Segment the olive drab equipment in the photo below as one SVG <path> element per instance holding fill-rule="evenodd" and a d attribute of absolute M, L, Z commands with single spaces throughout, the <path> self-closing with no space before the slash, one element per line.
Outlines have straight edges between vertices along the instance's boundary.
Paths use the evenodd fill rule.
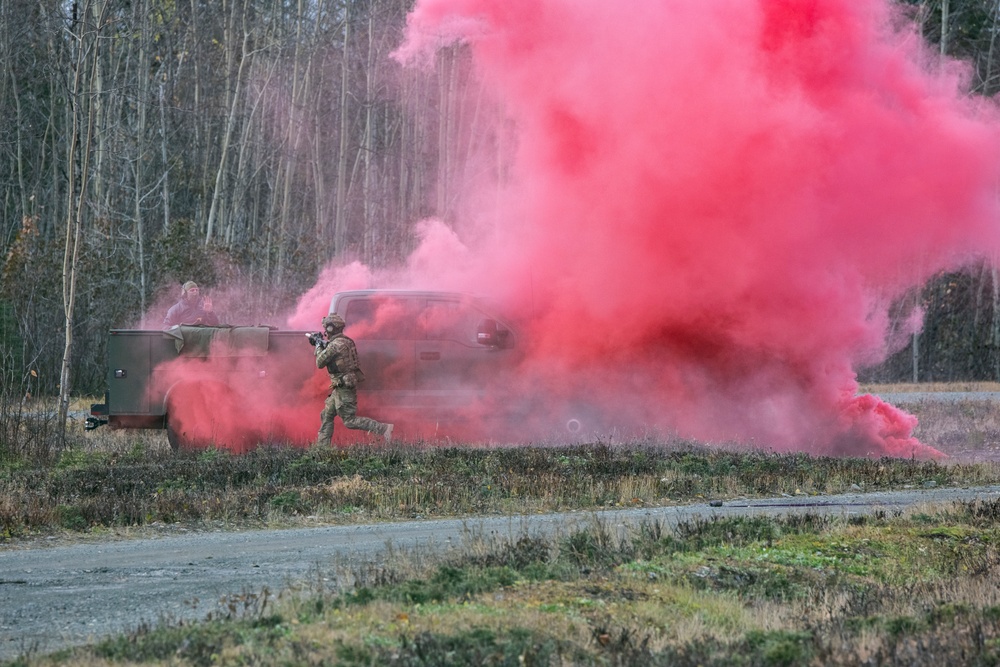
<path fill-rule="evenodd" d="M 333 363 L 329 367 L 330 374 L 345 375 L 351 373 L 355 375 L 357 382 L 363 381 L 364 377 L 361 371 L 356 346 L 342 332 L 332 337 L 330 342 L 337 350 Z"/>
<path fill-rule="evenodd" d="M 351 389 L 386 415 L 412 415 L 412 423 L 428 424 L 426 434 L 437 437 L 439 423 L 445 434 L 450 423 L 467 427 L 469 410 L 483 407 L 485 396 L 498 412 L 493 422 L 517 424 L 517 435 L 527 434 L 528 425 L 565 425 L 572 435 L 580 431 L 579 409 L 589 416 L 603 411 L 590 408 L 591 391 L 584 385 L 565 411 L 529 399 L 515 380 L 526 346 L 490 303 L 460 292 L 362 289 L 334 293 L 324 314 L 334 314 L 316 331 L 285 330 L 264 325 L 252 327 L 181 327 L 169 329 L 111 329 L 107 337 L 106 393 L 103 401 L 92 405 L 87 425 L 91 431 L 102 424 L 114 429 L 164 428 L 172 448 L 201 448 L 211 443 L 245 452 L 257 445 L 258 436 L 243 438 L 243 430 L 221 443 L 216 429 L 192 430 L 181 408 L 201 400 L 206 386 L 221 387 L 234 399 L 213 404 L 210 417 L 244 425 L 246 433 L 274 433 L 280 424 L 288 424 L 281 437 L 305 446 L 297 421 L 282 416 L 297 414 L 305 392 L 287 390 L 291 387 L 312 388 L 322 374 L 318 369 L 334 366 L 338 374 L 359 364 L 367 379 L 355 388 L 330 381 L 336 388 L 334 399 L 345 402 Z M 341 327 L 347 336 L 357 335 L 357 347 L 335 363 L 331 347 L 341 345 L 342 338 L 326 332 Z M 302 338 L 306 333 L 316 340 L 332 339 L 322 366 L 318 349 L 303 355 Z M 205 362 L 213 347 L 190 338 L 187 329 L 214 341 L 226 340 L 228 353 Z M 265 410 L 255 409 L 259 390 L 274 398 Z M 166 362 L 186 369 L 182 374 L 156 372 Z M 248 367 L 258 371 L 249 383 Z"/>

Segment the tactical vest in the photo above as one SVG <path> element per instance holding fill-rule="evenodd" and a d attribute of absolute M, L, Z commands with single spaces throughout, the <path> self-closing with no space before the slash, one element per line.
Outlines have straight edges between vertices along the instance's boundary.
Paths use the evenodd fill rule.
<path fill-rule="evenodd" d="M 342 332 L 333 336 L 327 344 L 334 348 L 335 352 L 333 363 L 328 366 L 328 371 L 331 376 L 342 376 L 351 373 L 355 374 L 355 382 L 359 383 L 365 379 L 361 371 L 355 343 Z"/>

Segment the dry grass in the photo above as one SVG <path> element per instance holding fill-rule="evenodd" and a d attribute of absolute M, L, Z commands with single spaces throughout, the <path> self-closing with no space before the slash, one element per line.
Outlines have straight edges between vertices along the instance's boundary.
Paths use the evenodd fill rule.
<path fill-rule="evenodd" d="M 917 417 L 919 422 L 913 434 L 922 441 L 951 456 L 951 461 L 965 463 L 1000 461 L 1000 403 L 990 400 L 965 400 L 952 402 L 928 400 L 918 400 L 900 406 Z"/>
<path fill-rule="evenodd" d="M 688 441 L 651 439 L 614 445 L 599 442 L 575 447 L 447 447 L 426 443 L 358 446 L 347 449 L 264 448 L 239 457 L 218 449 L 173 454 L 161 431 L 70 431 L 66 449 L 56 457 L 18 458 L 0 468 L 0 539 L 23 539 L 38 535 L 117 531 L 132 534 L 174 525 L 225 527 L 363 522 L 425 517 L 528 513 L 587 508 L 630 507 L 749 496 L 839 493 L 855 489 L 874 490 L 931 484 L 985 484 L 1000 481 L 1000 408 L 989 401 L 923 402 L 908 406 L 920 419 L 919 436 L 952 456 L 941 463 L 895 460 L 838 459 L 702 446 Z"/>
<path fill-rule="evenodd" d="M 871 393 L 875 394 L 890 393 L 935 392 L 1000 392 L 1000 382 L 954 382 L 952 383 L 904 383 L 882 384 L 866 384 L 860 386 L 860 393 Z"/>
<path fill-rule="evenodd" d="M 444 555 L 398 553 L 381 565 L 339 570 L 310 587 L 279 595 L 242 595 L 227 602 L 214 621 L 142 631 L 49 658 L 24 659 L 21 664 L 283 665 L 287 664 L 514 665 L 888 665 L 995 664 L 1000 658 L 1000 503 L 996 501 L 929 507 L 895 516 L 840 518 L 808 516 L 783 519 L 737 518 L 694 521 L 669 530 L 652 523 L 623 532 L 603 524 L 546 539 L 526 537 L 498 541 L 473 535 L 457 550 Z"/>
<path fill-rule="evenodd" d="M 394 553 L 379 565 L 341 569 L 306 590 L 233 596 L 211 623 L 141 631 L 53 658 L 26 658 L 18 664 L 169 664 L 173 665 L 390 664 L 737 665 L 1000 664 L 1000 503 L 924 508 L 902 515 L 851 519 L 740 519 L 684 525 L 670 532 L 656 526 L 632 530 L 624 539 L 605 525 L 543 541 L 532 538 L 500 543 L 477 536 L 445 558 L 431 553 Z M 364 522 L 405 518 L 652 505 L 744 496 L 827 493 L 927 485 L 973 485 L 999 482 L 1000 409 L 987 401 L 925 402 L 906 405 L 920 418 L 920 437 L 954 455 L 945 462 L 821 458 L 708 448 L 691 442 L 649 440 L 612 446 L 598 442 L 576 447 L 471 448 L 412 445 L 309 450 L 263 449 L 241 457 L 214 450 L 174 455 L 159 432 L 72 432 L 68 448 L 54 461 L 19 460 L 0 469 L 0 541 L 55 534 L 86 540 L 169 529 L 180 524 L 196 527 Z"/>
<path fill-rule="evenodd" d="M 263 449 L 241 457 L 214 450 L 173 454 L 162 431 L 83 431 L 82 421 L 72 423 L 64 451 L 0 459 L 0 539 L 22 539 L 41 534 L 85 534 L 92 531 L 121 531 L 129 534 L 171 525 L 252 526 L 358 522 L 485 513 L 529 513 L 569 509 L 657 505 L 695 500 L 787 494 L 830 494 L 856 489 L 873 490 L 925 484 L 985 484 L 1000 480 L 1000 405 L 985 400 L 960 402 L 918 401 L 905 406 L 921 420 L 916 435 L 951 456 L 941 463 L 831 459 L 704 446 L 687 441 L 650 439 L 614 445 L 599 442 L 576 447 L 446 447 L 429 443 L 319 450 Z"/>

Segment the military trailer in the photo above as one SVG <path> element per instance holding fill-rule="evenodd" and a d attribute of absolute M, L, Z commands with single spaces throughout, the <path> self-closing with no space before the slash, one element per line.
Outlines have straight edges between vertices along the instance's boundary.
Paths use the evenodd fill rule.
<path fill-rule="evenodd" d="M 105 424 L 114 429 L 145 428 L 165 429 L 172 448 L 223 446 L 242 452 L 264 441 L 306 445 L 314 439 L 329 379 L 316 368 L 308 331 L 286 331 L 264 326 L 176 326 L 166 330 L 111 329 L 109 337 L 106 402 L 93 405 L 86 425 L 89 430 Z M 518 346 L 513 329 L 479 300 L 461 293 L 405 290 L 364 290 L 336 293 L 329 308 L 347 322 L 346 334 L 355 339 L 365 380 L 359 388 L 359 413 L 394 422 L 411 420 L 413 435 L 433 435 L 425 431 L 481 417 L 485 401 L 504 385 L 504 378 L 516 365 Z"/>

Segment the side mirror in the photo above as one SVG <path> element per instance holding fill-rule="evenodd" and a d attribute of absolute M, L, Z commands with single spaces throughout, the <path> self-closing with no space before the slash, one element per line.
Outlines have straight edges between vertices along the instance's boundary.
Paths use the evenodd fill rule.
<path fill-rule="evenodd" d="M 491 347 L 500 348 L 506 347 L 509 333 L 507 330 L 501 328 L 494 319 L 484 319 L 478 324 L 476 339 L 479 344 Z"/>

